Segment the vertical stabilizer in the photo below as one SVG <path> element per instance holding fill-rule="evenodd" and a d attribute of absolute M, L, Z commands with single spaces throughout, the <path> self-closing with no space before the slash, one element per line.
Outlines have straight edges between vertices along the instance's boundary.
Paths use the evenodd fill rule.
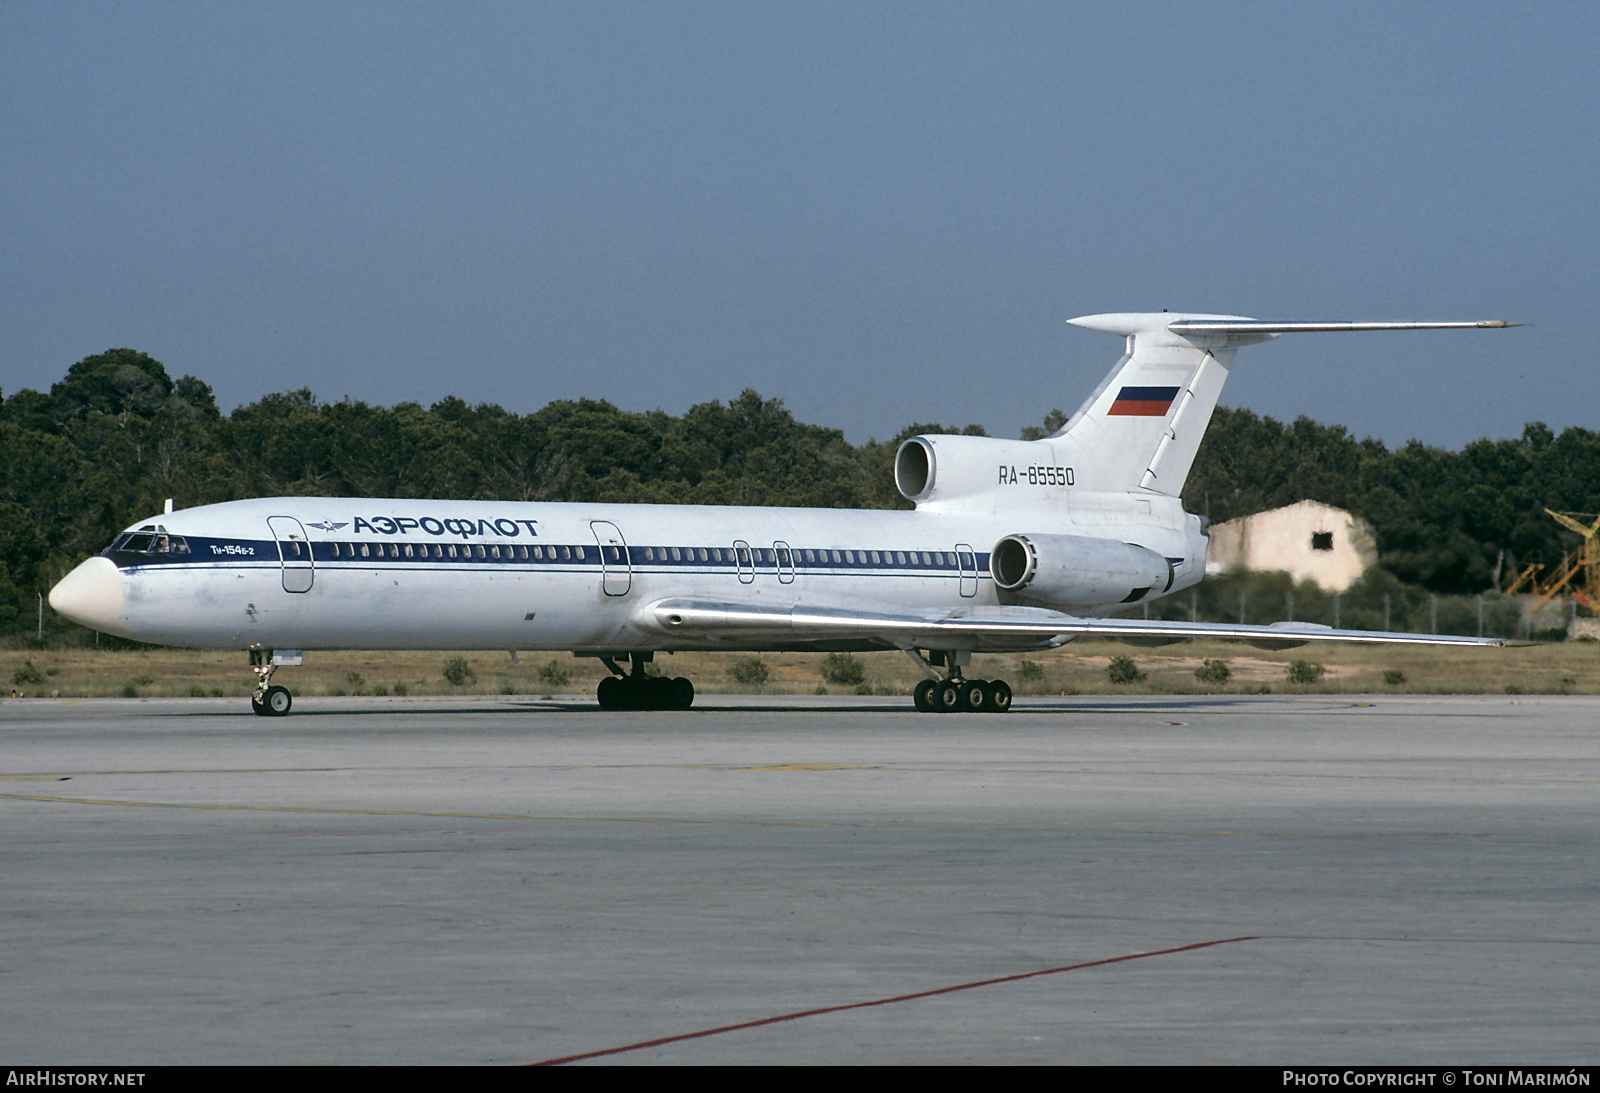
<path fill-rule="evenodd" d="M 1075 325 L 1126 337 L 1127 352 L 1052 442 L 1067 448 L 1079 487 L 1115 492 L 1143 490 L 1171 496 L 1179 495 L 1219 397 L 1235 350 L 1241 345 L 1265 340 L 1275 334 L 1175 333 L 1171 328 L 1175 322 L 1247 323 L 1251 320 L 1228 316 L 1182 315 L 1162 312 L 1097 315 L 1069 320 Z"/>

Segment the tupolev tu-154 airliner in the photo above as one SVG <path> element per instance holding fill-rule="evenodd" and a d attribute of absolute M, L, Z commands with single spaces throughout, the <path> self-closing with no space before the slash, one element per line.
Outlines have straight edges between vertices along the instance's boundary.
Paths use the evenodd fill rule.
<path fill-rule="evenodd" d="M 1208 543 L 1205 520 L 1182 510 L 1179 496 L 1237 349 L 1289 333 L 1510 327 L 1508 322 L 1267 322 L 1238 317 L 1165 313 L 1102 314 L 1069 320 L 1076 326 L 1124 337 L 1127 349 L 1110 373 L 1055 435 L 1031 442 L 949 434 L 915 436 L 899 446 L 894 467 L 896 485 L 916 509 L 900 511 L 293 497 L 245 500 L 172 511 L 141 521 L 66 576 L 49 594 L 58 613 L 99 631 L 151 643 L 249 651 L 257 714 L 285 715 L 293 698 L 271 679 L 277 666 L 300 664 L 305 649 L 557 650 L 601 658 L 612 673 L 597 689 L 605 709 L 687 709 L 695 696 L 691 681 L 646 672 L 654 653 L 668 651 L 905 651 L 927 673 L 913 693 L 917 710 L 1003 712 L 1012 700 L 1006 682 L 963 678 L 973 652 L 1049 649 L 1086 634 L 1156 643 L 1198 637 L 1241 639 L 1280 649 L 1313 640 L 1499 645 L 1495 639 L 1345 630 L 1300 623 L 1259 626 L 1121 619 L 1108 616 L 1200 582 Z"/>

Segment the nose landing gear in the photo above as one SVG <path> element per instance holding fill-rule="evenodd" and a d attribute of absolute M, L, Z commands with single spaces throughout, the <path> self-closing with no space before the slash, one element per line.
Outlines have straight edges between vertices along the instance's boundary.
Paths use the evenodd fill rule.
<path fill-rule="evenodd" d="M 272 685 L 270 681 L 275 668 L 282 665 L 300 665 L 302 661 L 301 653 L 296 650 L 282 650 L 250 649 L 250 668 L 257 678 L 257 684 L 251 698 L 252 709 L 259 716 L 282 716 L 287 714 L 292 706 L 292 696 L 288 689 L 280 685 Z"/>

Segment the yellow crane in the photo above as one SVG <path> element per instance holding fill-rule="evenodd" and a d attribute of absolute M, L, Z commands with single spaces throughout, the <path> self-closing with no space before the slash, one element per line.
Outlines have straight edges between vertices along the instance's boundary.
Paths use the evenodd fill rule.
<path fill-rule="evenodd" d="M 1564 527 L 1584 537 L 1582 544 L 1567 555 L 1553 573 L 1549 581 L 1539 588 L 1530 609 L 1536 609 L 1563 592 L 1569 592 L 1586 604 L 1593 605 L 1600 597 L 1600 514 L 1574 513 L 1563 513 L 1545 509 L 1548 514 Z M 1592 517 L 1592 522 L 1584 523 Z"/>

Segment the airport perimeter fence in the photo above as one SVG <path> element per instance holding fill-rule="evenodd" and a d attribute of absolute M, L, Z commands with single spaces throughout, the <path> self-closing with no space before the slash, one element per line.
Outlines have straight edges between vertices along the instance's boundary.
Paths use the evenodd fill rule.
<path fill-rule="evenodd" d="M 1384 572 L 1374 571 L 1341 593 L 1327 592 L 1309 580 L 1296 582 L 1286 573 L 1234 572 L 1207 577 L 1200 585 L 1125 613 L 1125 617 L 1220 623 L 1268 624 L 1284 620 L 1321 624 L 1344 629 L 1553 640 L 1564 640 L 1573 605 L 1558 600 L 1543 612 L 1530 617 L 1523 598 L 1488 592 L 1477 595 L 1440 595 L 1402 583 Z"/>

